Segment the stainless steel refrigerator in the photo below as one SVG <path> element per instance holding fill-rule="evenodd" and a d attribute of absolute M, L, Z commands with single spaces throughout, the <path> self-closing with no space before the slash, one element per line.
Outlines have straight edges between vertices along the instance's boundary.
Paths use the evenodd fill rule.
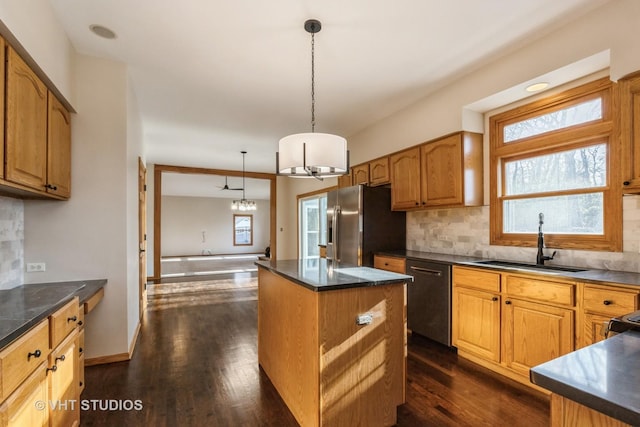
<path fill-rule="evenodd" d="M 391 199 L 390 188 L 382 187 L 370 187 L 361 185 L 337 189 L 328 193 L 327 200 L 327 259 L 341 264 L 363 266 L 373 266 L 373 256 L 375 252 L 406 249 L 406 213 L 399 211 L 391 211 Z"/>

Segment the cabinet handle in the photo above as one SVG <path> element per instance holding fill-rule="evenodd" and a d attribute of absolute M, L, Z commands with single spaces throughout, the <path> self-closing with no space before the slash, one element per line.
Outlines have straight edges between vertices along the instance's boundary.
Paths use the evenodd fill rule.
<path fill-rule="evenodd" d="M 52 184 L 47 184 L 46 183 L 45 188 L 53 190 L 57 190 L 57 186 L 51 185 Z"/>
<path fill-rule="evenodd" d="M 55 360 L 56 365 L 59 360 L 61 361 L 65 361 L 65 355 L 61 355 L 60 357 L 56 357 Z"/>
<path fill-rule="evenodd" d="M 419 202 L 416 202 L 415 205 L 418 206 L 419 206 Z"/>
<path fill-rule="evenodd" d="M 611 305 L 612 303 L 612 301 L 608 300 L 604 300 L 603 303 L 605 305 Z"/>
<path fill-rule="evenodd" d="M 498 301 L 499 298 L 495 296 L 493 298 L 492 296 L 492 301 Z"/>
<path fill-rule="evenodd" d="M 41 351 L 38 349 L 36 349 L 33 353 L 29 352 L 28 355 L 28 361 L 29 361 L 31 357 L 39 358 L 41 355 Z"/>
<path fill-rule="evenodd" d="M 505 302 L 506 305 L 510 305 L 513 303 L 509 300 L 508 300 L 506 301 Z"/>
<path fill-rule="evenodd" d="M 82 326 L 83 324 L 82 320 L 81 322 L 80 320 L 77 324 L 78 326 Z"/>
<path fill-rule="evenodd" d="M 630 185 L 630 181 L 625 181 L 624 180 L 623 185 L 627 186 Z"/>
<path fill-rule="evenodd" d="M 50 368 L 48 368 L 46 369 L 46 373 L 48 373 L 48 371 L 52 371 L 53 372 L 57 371 L 57 367 L 58 366 L 54 365 Z"/>
<path fill-rule="evenodd" d="M 424 273 L 437 276 L 441 276 L 442 274 L 442 272 L 437 270 L 429 269 L 420 267 L 412 266 L 411 265 L 410 269 L 415 271 Z"/>
<path fill-rule="evenodd" d="M 83 382 L 81 380 L 79 383 L 79 386 L 83 386 Z"/>
<path fill-rule="evenodd" d="M 78 317 L 74 315 L 74 316 L 67 318 L 67 322 L 72 322 L 70 321 L 76 322 L 78 318 L 76 318 Z"/>
<path fill-rule="evenodd" d="M 79 353 L 82 354 L 83 352 L 83 348 L 81 347 L 79 347 Z"/>

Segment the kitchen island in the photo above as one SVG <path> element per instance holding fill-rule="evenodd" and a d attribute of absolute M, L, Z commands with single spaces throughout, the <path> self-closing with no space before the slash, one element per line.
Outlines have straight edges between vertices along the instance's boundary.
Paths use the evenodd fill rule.
<path fill-rule="evenodd" d="M 405 306 L 406 284 L 412 277 L 366 267 L 333 265 L 324 259 L 311 260 L 258 261 L 258 351 L 259 363 L 298 422 L 304 426 L 356 425 L 388 426 L 396 424 L 396 408 L 404 402 L 406 371 L 406 313 Z"/>
<path fill-rule="evenodd" d="M 640 332 L 628 331 L 573 352 L 532 368 L 530 374 L 532 382 L 551 391 L 551 426 L 556 427 L 571 425 L 599 425 L 613 427 L 632 425 L 640 425 Z"/>

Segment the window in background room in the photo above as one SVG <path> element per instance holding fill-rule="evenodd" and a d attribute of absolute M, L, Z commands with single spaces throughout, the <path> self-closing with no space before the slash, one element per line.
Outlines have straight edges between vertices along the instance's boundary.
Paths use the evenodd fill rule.
<path fill-rule="evenodd" d="M 327 198 L 326 193 L 316 195 L 302 198 L 299 199 L 299 222 L 300 226 L 299 235 L 299 255 L 301 259 L 320 259 L 320 250 L 319 245 L 326 245 L 326 220 Z"/>
<path fill-rule="evenodd" d="M 621 231 L 622 215 L 619 150 L 615 136 L 614 86 L 607 77 L 547 98 L 490 117 L 491 245 L 536 246 L 539 213 L 544 213 L 544 229 L 546 246 L 553 248 L 585 249 L 618 251 L 622 250 Z"/>
<path fill-rule="evenodd" d="M 249 246 L 253 245 L 253 215 L 233 214 L 234 234 L 234 246 Z"/>

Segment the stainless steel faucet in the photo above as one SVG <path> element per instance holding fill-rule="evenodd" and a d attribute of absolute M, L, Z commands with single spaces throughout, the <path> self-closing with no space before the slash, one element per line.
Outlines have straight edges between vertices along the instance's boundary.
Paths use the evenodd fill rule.
<path fill-rule="evenodd" d="M 537 245 L 538 252 L 537 250 L 536 265 L 544 265 L 545 261 L 553 259 L 557 252 L 558 251 L 554 251 L 551 256 L 546 256 L 543 251 L 544 247 L 544 236 L 542 230 L 542 226 L 544 223 L 544 214 L 539 212 L 539 227 Z"/>

